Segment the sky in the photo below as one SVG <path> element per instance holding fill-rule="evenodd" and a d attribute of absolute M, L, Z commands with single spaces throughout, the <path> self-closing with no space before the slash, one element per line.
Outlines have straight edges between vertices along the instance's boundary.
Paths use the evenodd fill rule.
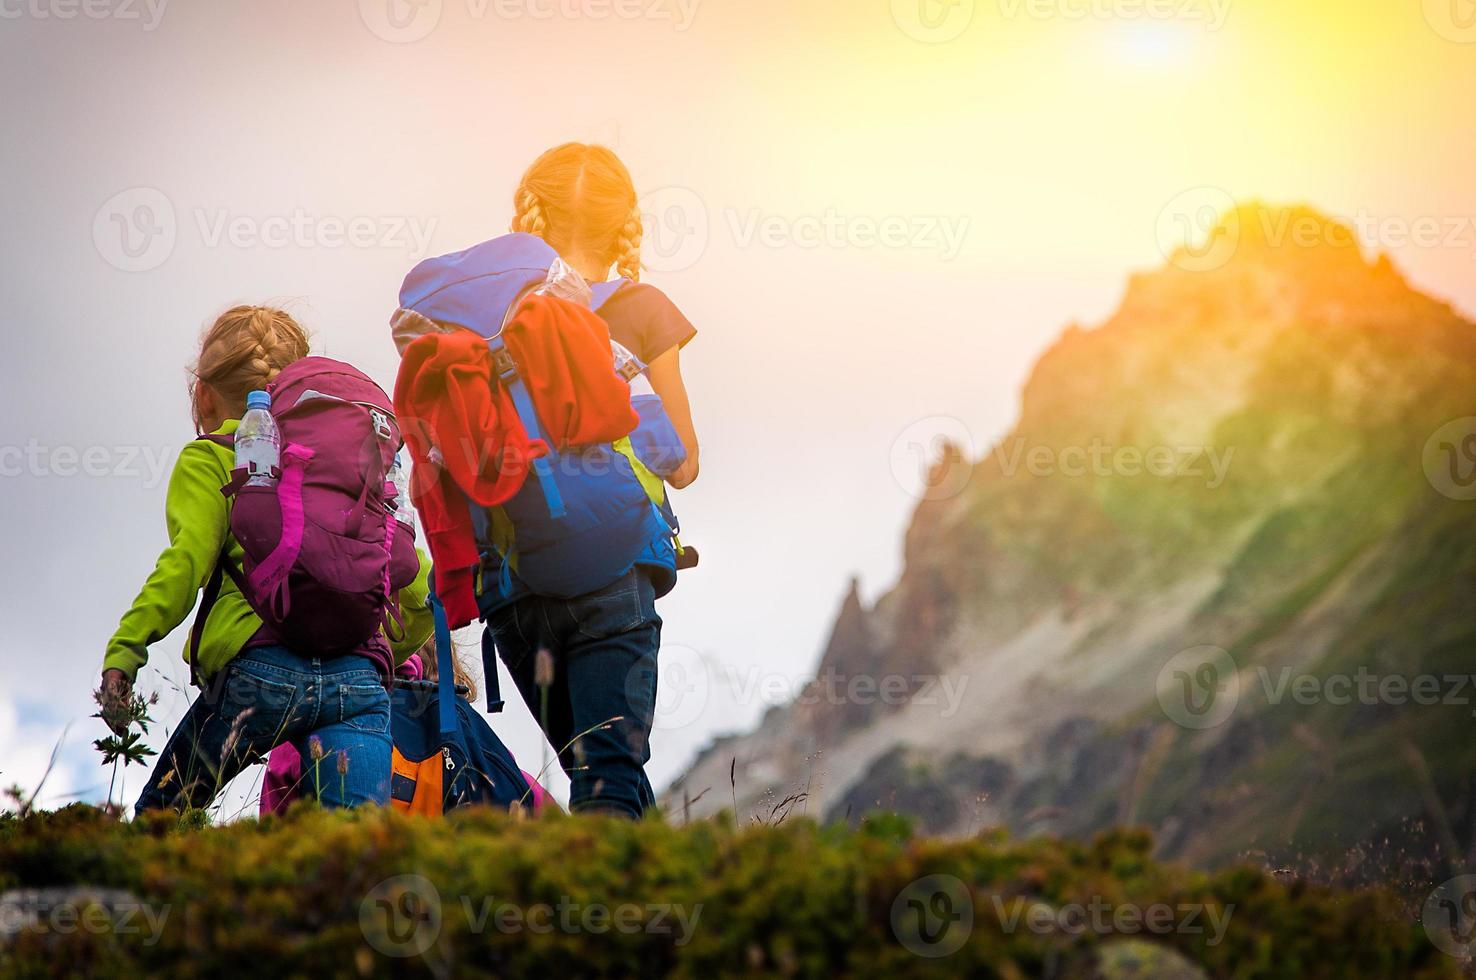
<path fill-rule="evenodd" d="M 1418 287 L 1476 314 L 1476 138 L 1468 98 L 1476 88 L 1476 2 L 1464 0 L 1363 4 L 1314 0 L 266 0 L 189 5 L 165 0 L 0 0 L 0 331 L 0 512 L 7 519 L 0 576 L 0 783 L 35 788 L 55 755 L 40 800 L 100 799 L 108 784 L 89 743 L 104 733 L 91 704 L 105 642 L 165 543 L 162 510 L 168 463 L 192 434 L 184 384 L 202 327 L 236 301 L 284 303 L 311 331 L 317 352 L 355 362 L 389 387 L 397 364 L 387 325 L 401 278 L 419 258 L 462 248 L 505 231 L 518 175 L 541 150 L 570 138 L 609 144 L 629 165 L 647 211 L 646 273 L 699 327 L 682 360 L 703 450 L 701 479 L 674 497 L 686 534 L 704 558 L 663 604 L 662 691 L 650 773 L 664 785 L 715 735 L 749 726 L 808 678 L 853 575 L 869 602 L 900 574 L 901 537 L 940 434 L 981 455 L 1010 428 L 1030 365 L 1067 325 L 1098 323 L 1114 309 L 1132 272 L 1153 267 L 1235 201 L 1305 202 L 1358 224 L 1368 251 L 1387 252 Z M 164 692 L 156 716 L 171 725 L 185 706 L 184 628 L 155 647 L 140 686 Z M 542 765 L 541 736 L 515 696 L 494 725 L 528 769 Z M 136 768 L 118 794 L 131 802 L 142 780 Z M 251 799 L 249 780 L 231 791 L 238 810 Z"/>

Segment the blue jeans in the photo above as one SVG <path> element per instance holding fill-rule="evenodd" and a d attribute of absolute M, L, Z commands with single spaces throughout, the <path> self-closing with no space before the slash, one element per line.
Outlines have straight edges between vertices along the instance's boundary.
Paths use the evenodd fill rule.
<path fill-rule="evenodd" d="M 528 707 L 559 755 L 559 762 L 571 780 L 571 810 L 598 811 L 639 818 L 656 800 L 643 766 L 650 758 L 649 740 L 656 701 L 657 661 L 662 621 L 655 609 L 655 590 L 647 574 L 637 569 L 602 590 L 569 600 L 529 595 L 488 615 L 485 640 L 494 644 Z M 542 649 L 551 653 L 540 678 L 537 653 Z"/>
<path fill-rule="evenodd" d="M 366 803 L 387 804 L 391 769 L 390 698 L 372 661 L 359 655 L 346 655 L 331 659 L 307 658 L 279 645 L 246 649 L 215 675 L 170 736 L 146 788 L 136 804 L 135 811 L 208 807 L 225 784 L 277 745 L 291 741 L 303 756 L 304 792 L 328 807 L 351 807 Z M 320 761 L 314 762 L 313 737 L 321 746 Z"/>

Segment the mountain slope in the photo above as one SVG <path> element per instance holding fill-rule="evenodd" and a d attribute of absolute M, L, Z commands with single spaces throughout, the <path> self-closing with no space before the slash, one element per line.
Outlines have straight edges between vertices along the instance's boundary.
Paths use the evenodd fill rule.
<path fill-rule="evenodd" d="M 907 703 L 812 697 L 770 712 L 760 730 L 714 744 L 673 788 L 674 801 L 717 786 L 695 809 L 724 804 L 732 761 L 740 810 L 809 787 L 809 811 L 839 817 L 878 807 L 916 812 L 928 830 L 959 832 L 998 822 L 1018 831 L 1084 834 L 1121 821 L 1153 826 L 1165 853 L 1212 864 L 1252 851 L 1330 857 L 1397 834 L 1403 849 L 1452 861 L 1476 841 L 1476 741 L 1469 737 L 1476 690 L 1446 677 L 1476 674 L 1476 502 L 1463 499 L 1476 455 L 1476 413 L 1476 329 L 1445 305 L 1412 289 L 1387 260 L 1365 261 L 1350 230 L 1307 209 L 1249 205 L 1224 219 L 1212 268 L 1188 253 L 1131 281 L 1120 310 L 1095 330 L 1070 329 L 1041 357 L 1024 389 L 1017 428 L 980 461 L 944 458 L 906 536 L 904 574 L 872 610 L 849 597 L 821 663 L 816 683 L 906 676 Z"/>

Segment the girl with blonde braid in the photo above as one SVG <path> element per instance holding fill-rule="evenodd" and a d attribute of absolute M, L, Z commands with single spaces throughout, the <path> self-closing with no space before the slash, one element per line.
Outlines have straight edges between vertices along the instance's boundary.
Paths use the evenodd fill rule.
<path fill-rule="evenodd" d="M 656 697 L 657 661 L 662 621 L 655 608 L 656 589 L 647 570 L 638 565 L 612 585 L 588 595 L 566 599 L 531 594 L 483 605 L 487 645 L 494 644 L 534 717 L 538 719 L 571 781 L 571 809 L 638 817 L 656 802 L 645 772 Z M 672 487 L 684 488 L 698 476 L 698 444 L 680 368 L 680 351 L 697 331 L 663 292 L 640 281 L 641 215 L 630 174 L 613 152 L 603 147 L 569 142 L 545 152 L 528 169 L 515 192 L 512 231 L 538 235 L 589 283 L 605 283 L 612 271 L 627 281 L 598 310 L 612 337 L 648 365 L 647 374 L 686 450 L 686 462 L 666 479 Z M 484 557 L 483 578 L 491 574 L 492 556 Z"/>
<path fill-rule="evenodd" d="M 666 481 L 678 490 L 691 484 L 698 477 L 698 445 L 687 393 L 680 370 L 680 351 L 697 334 L 694 327 L 662 290 L 640 281 L 643 226 L 635 189 L 626 167 L 612 151 L 602 146 L 567 142 L 544 153 L 527 169 L 514 195 L 515 211 L 510 230 L 540 236 L 590 284 L 609 280 L 611 271 L 630 281 L 597 311 L 610 328 L 611 336 L 648 365 L 647 375 L 687 449 L 686 463 Z"/>
<path fill-rule="evenodd" d="M 356 652 L 328 658 L 282 646 L 264 632 L 262 623 L 228 575 L 202 627 L 195 671 L 204 688 L 168 740 L 135 810 L 205 808 L 229 780 L 277 744 L 291 742 L 316 763 L 312 791 L 326 807 L 388 801 L 390 777 L 390 700 L 373 660 Z M 232 479 L 233 450 L 202 438 L 185 445 L 170 477 L 165 506 L 169 544 L 107 645 L 100 696 L 103 720 L 121 736 L 128 730 L 133 681 L 151 646 L 182 624 L 222 556 L 240 568 L 244 552 L 229 530 L 230 502 L 220 489 Z M 310 353 L 306 334 L 289 314 L 271 307 L 241 305 L 225 311 L 204 334 L 191 388 L 192 413 L 198 433 L 222 436 L 233 434 L 251 391 L 266 388 L 285 367 Z M 429 631 L 424 568 L 419 583 L 399 593 L 406 616 L 405 656 L 424 641 Z"/>

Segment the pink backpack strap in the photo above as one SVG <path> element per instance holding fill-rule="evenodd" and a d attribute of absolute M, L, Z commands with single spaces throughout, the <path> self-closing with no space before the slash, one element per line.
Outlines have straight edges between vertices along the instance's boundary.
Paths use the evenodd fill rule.
<path fill-rule="evenodd" d="M 263 601 L 270 602 L 279 615 L 285 617 L 291 604 L 287 586 L 289 574 L 301 551 L 305 527 L 305 521 L 302 490 L 306 469 L 315 454 L 311 449 L 295 444 L 290 444 L 282 450 L 281 476 L 277 488 L 277 495 L 281 517 L 281 534 L 275 549 L 250 573 L 249 584 L 253 594 Z"/>
<path fill-rule="evenodd" d="M 384 539 L 385 561 L 382 585 L 386 599 L 383 625 L 386 636 L 394 643 L 400 643 L 407 634 L 398 594 L 393 590 L 391 578 L 394 540 L 398 531 L 398 522 L 392 510 L 387 512 Z M 393 500 L 396 495 L 396 488 L 392 482 L 386 481 L 384 485 L 385 500 Z"/>
<path fill-rule="evenodd" d="M 384 546 L 386 559 L 383 577 L 383 584 L 384 592 L 387 598 L 393 598 L 394 594 L 391 587 L 391 570 L 394 540 L 397 532 L 398 521 L 393 510 L 387 510 L 385 523 Z M 393 483 L 386 481 L 384 485 L 385 500 L 391 501 L 395 499 L 396 489 Z"/>

